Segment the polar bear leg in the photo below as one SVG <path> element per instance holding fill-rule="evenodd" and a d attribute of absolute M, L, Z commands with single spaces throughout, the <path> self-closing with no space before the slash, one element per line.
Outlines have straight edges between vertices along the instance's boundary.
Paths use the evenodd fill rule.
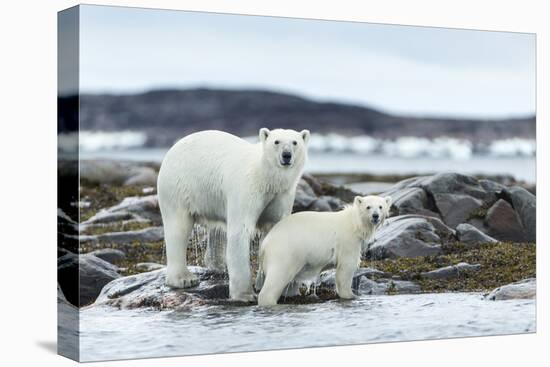
<path fill-rule="evenodd" d="M 218 229 L 210 229 L 208 233 L 208 242 L 204 259 L 205 266 L 209 269 L 219 272 L 225 272 L 226 270 L 225 254 L 226 244 L 226 237 L 225 232 Z"/>
<path fill-rule="evenodd" d="M 230 298 L 234 300 L 249 302 L 255 300 L 255 296 L 252 285 L 250 266 L 250 244 L 254 227 L 249 220 L 241 223 L 236 223 L 230 219 L 228 221 L 226 255 L 227 268 L 229 277 L 229 290 Z"/>
<path fill-rule="evenodd" d="M 266 274 L 265 281 L 261 290 L 258 296 L 258 306 L 265 306 L 276 305 L 278 300 L 285 289 L 290 282 L 294 279 L 295 273 L 290 269 L 285 269 L 284 270 L 282 266 L 281 269 L 273 269 Z"/>
<path fill-rule="evenodd" d="M 352 291 L 352 286 L 353 276 L 357 268 L 357 265 L 350 262 L 346 262 L 341 264 L 339 263 L 336 270 L 336 274 L 335 278 L 336 282 L 336 291 L 339 297 L 345 299 L 352 299 L 356 297 Z"/>
<path fill-rule="evenodd" d="M 166 272 L 166 284 L 172 287 L 179 288 L 186 288 L 196 286 L 199 282 L 198 278 L 188 270 L 186 262 L 187 250 L 188 241 L 194 224 L 192 217 L 187 213 L 178 213 L 178 215 L 174 214 L 164 221 L 164 226 L 166 246 L 167 269 Z"/>

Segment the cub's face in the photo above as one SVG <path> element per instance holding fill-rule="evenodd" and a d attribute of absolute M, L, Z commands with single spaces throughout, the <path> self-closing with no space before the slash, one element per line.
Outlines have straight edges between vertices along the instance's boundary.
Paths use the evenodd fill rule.
<path fill-rule="evenodd" d="M 369 222 L 376 226 L 383 223 L 388 216 L 389 218 L 389 214 L 392 202 L 392 198 L 389 196 L 385 197 L 375 196 L 356 196 L 353 204 L 359 208 L 361 215 L 364 221 Z"/>
<path fill-rule="evenodd" d="M 284 169 L 289 169 L 297 165 L 303 165 L 307 156 L 307 145 L 310 134 L 308 130 L 302 130 L 300 133 L 294 130 L 280 129 L 270 130 L 266 128 L 262 128 L 259 132 L 260 141 L 262 142 L 265 157 L 273 164 Z"/>

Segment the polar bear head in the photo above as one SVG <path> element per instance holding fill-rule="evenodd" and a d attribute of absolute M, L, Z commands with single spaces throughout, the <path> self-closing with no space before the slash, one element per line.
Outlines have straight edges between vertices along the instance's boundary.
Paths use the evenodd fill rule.
<path fill-rule="evenodd" d="M 283 169 L 289 169 L 295 167 L 302 168 L 307 158 L 307 146 L 309 139 L 311 133 L 307 130 L 298 131 L 287 129 L 278 129 L 270 130 L 266 128 L 259 129 L 259 137 L 263 147 L 264 158 L 273 165 Z"/>
<path fill-rule="evenodd" d="M 369 196 L 356 196 L 354 200 L 354 206 L 356 206 L 361 217 L 363 223 L 369 223 L 375 226 L 382 224 L 389 215 L 390 210 L 392 202 L 391 196 L 383 197 L 371 195 Z"/>

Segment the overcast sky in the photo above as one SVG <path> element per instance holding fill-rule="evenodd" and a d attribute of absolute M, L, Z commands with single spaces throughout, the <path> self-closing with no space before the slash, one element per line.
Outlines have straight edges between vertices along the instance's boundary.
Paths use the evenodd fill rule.
<path fill-rule="evenodd" d="M 82 92 L 137 92 L 150 89 L 204 87 L 233 89 L 240 88 L 268 89 L 293 93 L 316 100 L 356 103 L 399 114 L 497 118 L 532 114 L 535 110 L 535 36 L 531 34 L 477 31 L 294 19 L 93 6 L 82 6 L 80 20 L 80 84 Z"/>

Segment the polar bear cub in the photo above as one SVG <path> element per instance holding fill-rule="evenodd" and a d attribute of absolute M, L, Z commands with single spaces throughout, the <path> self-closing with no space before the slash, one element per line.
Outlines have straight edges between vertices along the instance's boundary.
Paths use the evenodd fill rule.
<path fill-rule="evenodd" d="M 251 143 L 231 134 L 219 131 L 202 131 L 187 136 L 175 144 L 167 153 L 160 168 L 158 179 L 158 199 L 164 227 L 167 261 L 166 284 L 180 289 L 198 285 L 198 278 L 188 270 L 186 260 L 187 246 L 194 223 L 227 230 L 227 243 L 225 257 L 229 278 L 229 293 L 232 300 L 254 301 L 255 297 L 252 287 L 250 264 L 250 241 L 257 232 L 265 233 L 281 219 L 291 213 L 297 185 L 307 158 L 307 145 L 310 134 L 308 130 L 298 131 L 282 129 L 271 130 L 263 128 L 259 130 L 259 143 Z"/>
<path fill-rule="evenodd" d="M 260 253 L 259 285 L 263 282 L 258 298 L 258 304 L 262 306 L 275 305 L 282 293 L 289 284 L 315 280 L 323 269 L 336 266 L 336 291 L 339 297 L 346 299 L 355 298 L 351 288 L 353 276 L 359 265 L 363 245 L 369 242 L 376 230 L 388 216 L 392 201 L 391 197 L 368 196 L 364 197 L 357 196 L 352 204 L 337 212 L 300 212 L 287 217 L 274 226 L 262 242 Z"/>

